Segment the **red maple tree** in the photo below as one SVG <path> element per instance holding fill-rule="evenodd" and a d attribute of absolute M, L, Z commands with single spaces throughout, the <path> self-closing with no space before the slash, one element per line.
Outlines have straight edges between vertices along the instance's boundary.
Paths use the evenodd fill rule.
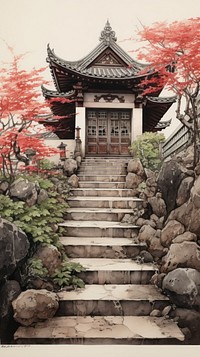
<path fill-rule="evenodd" d="M 35 159 L 41 159 L 55 154 L 58 150 L 46 146 L 40 134 L 39 116 L 50 112 L 48 104 L 45 101 L 40 99 L 41 93 L 41 84 L 45 82 L 42 74 L 46 68 L 34 69 L 29 71 L 19 68 L 24 55 L 16 56 L 11 48 L 8 49 L 12 52 L 13 59 L 11 62 L 0 69 L 0 171 L 3 176 L 13 178 L 20 166 L 25 166 L 31 168 L 29 165 L 29 159 L 27 155 L 27 149 L 31 149 L 35 154 Z"/>
<path fill-rule="evenodd" d="M 149 27 L 144 26 L 139 33 L 140 40 L 145 41 L 145 45 L 139 51 L 138 59 L 151 63 L 148 69 L 156 74 L 150 77 L 148 75 L 141 84 L 143 91 L 143 96 L 155 92 L 155 87 L 161 90 L 165 87 L 177 95 L 177 105 L 176 116 L 188 129 L 191 135 L 191 139 L 194 143 L 195 149 L 195 164 L 199 160 L 200 152 L 200 127 L 198 122 L 197 101 L 197 97 L 199 96 L 200 82 L 200 18 L 193 18 L 183 21 L 176 21 L 170 24 L 158 22 Z"/>

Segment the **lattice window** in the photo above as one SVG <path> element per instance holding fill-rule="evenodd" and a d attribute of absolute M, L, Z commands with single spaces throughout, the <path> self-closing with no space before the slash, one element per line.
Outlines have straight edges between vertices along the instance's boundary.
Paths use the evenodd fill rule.
<path fill-rule="evenodd" d="M 130 119 L 130 113 L 128 112 L 122 112 L 121 115 L 121 119 Z"/>
<path fill-rule="evenodd" d="M 88 122 L 88 136 L 96 136 L 96 120 L 91 120 L 91 118 Z"/>
<path fill-rule="evenodd" d="M 98 128 L 98 135 L 101 136 L 107 136 L 107 124 L 106 120 L 101 120 L 100 118 Z"/>
<path fill-rule="evenodd" d="M 88 113 L 88 117 L 89 119 L 96 118 L 96 112 L 94 111 L 89 111 Z"/>
<path fill-rule="evenodd" d="M 117 120 L 112 120 L 111 123 L 111 136 L 119 136 L 119 121 Z"/>
<path fill-rule="evenodd" d="M 107 112 L 105 111 L 100 111 L 98 114 L 98 118 L 105 119 L 107 118 Z"/>
<path fill-rule="evenodd" d="M 118 119 L 119 117 L 119 113 L 117 112 L 111 112 L 110 115 L 111 119 Z"/>
<path fill-rule="evenodd" d="M 123 120 L 121 123 L 121 136 L 129 136 L 130 130 L 130 121 L 128 120 Z"/>

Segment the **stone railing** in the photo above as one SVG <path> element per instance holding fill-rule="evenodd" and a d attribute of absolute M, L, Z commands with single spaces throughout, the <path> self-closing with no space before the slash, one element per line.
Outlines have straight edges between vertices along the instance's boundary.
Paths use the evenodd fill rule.
<path fill-rule="evenodd" d="M 179 152 L 184 148 L 186 147 L 190 137 L 189 136 L 189 132 L 186 126 L 180 124 L 177 128 L 169 137 L 163 144 L 161 149 L 162 155 L 162 156 L 164 160 Z"/>

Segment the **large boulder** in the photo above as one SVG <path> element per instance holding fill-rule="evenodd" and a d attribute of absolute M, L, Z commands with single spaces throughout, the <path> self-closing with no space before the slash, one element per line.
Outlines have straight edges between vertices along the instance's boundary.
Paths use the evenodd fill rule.
<path fill-rule="evenodd" d="M 145 171 L 147 178 L 145 182 L 146 186 L 144 190 L 144 193 L 147 198 L 152 197 L 156 194 L 157 190 L 157 173 L 152 171 L 148 169 L 145 169 Z"/>
<path fill-rule="evenodd" d="M 153 213 L 157 216 L 160 217 L 165 216 L 167 212 L 166 209 L 166 205 L 162 197 L 161 193 L 157 193 L 155 197 L 152 197 L 148 198 L 148 201 L 152 208 Z"/>
<path fill-rule="evenodd" d="M 134 173 L 138 176 L 142 177 L 144 180 L 146 177 L 145 171 L 141 162 L 139 158 L 135 158 L 130 160 L 129 159 L 127 170 L 130 173 Z"/>
<path fill-rule="evenodd" d="M 69 177 L 68 182 L 69 185 L 74 188 L 78 188 L 79 186 L 79 180 L 78 175 L 77 177 L 74 173 L 73 175 Z"/>
<path fill-rule="evenodd" d="M 184 233 L 185 229 L 183 225 L 179 222 L 175 220 L 170 220 L 163 229 L 161 233 L 161 242 L 164 247 L 169 247 L 174 238 L 179 235 L 183 233 Z"/>
<path fill-rule="evenodd" d="M 139 232 L 138 238 L 140 242 L 144 242 L 148 243 L 153 237 L 154 235 L 155 237 L 156 231 L 153 227 L 152 227 L 149 225 L 146 225 L 142 226 L 142 227 Z"/>
<path fill-rule="evenodd" d="M 182 205 L 186 202 L 187 202 L 190 196 L 190 192 L 194 181 L 194 178 L 192 177 L 185 177 L 187 178 L 183 179 L 180 185 L 177 193 L 176 202 L 177 206 L 181 206 Z"/>
<path fill-rule="evenodd" d="M 37 203 L 40 204 L 48 199 L 49 195 L 48 197 L 48 193 L 45 189 L 41 189 L 38 195 L 37 199 Z"/>
<path fill-rule="evenodd" d="M 195 208 L 199 209 L 200 207 L 200 176 L 198 176 L 198 177 L 194 183 L 194 185 L 191 191 L 191 200 L 193 204 L 195 207 Z"/>
<path fill-rule="evenodd" d="M 30 289 L 23 292 L 12 302 L 14 313 L 14 319 L 24 326 L 29 326 L 37 322 L 52 318 L 55 314 L 59 306 L 58 300 L 59 300 L 57 294 L 51 292 L 44 289 L 38 290 Z"/>
<path fill-rule="evenodd" d="M 9 276 L 14 272 L 17 267 L 21 262 L 27 255 L 29 248 L 30 244 L 25 233 L 21 229 L 17 227 L 13 224 L 4 219 L 0 218 L 0 280 Z"/>
<path fill-rule="evenodd" d="M 179 267 L 192 268 L 197 269 L 195 270 L 200 270 L 200 246 L 195 242 L 185 241 L 182 243 L 172 243 L 167 254 L 163 257 L 162 262 L 162 266 L 161 268 L 162 272 L 169 272 Z"/>
<path fill-rule="evenodd" d="M 40 259 L 42 262 L 43 266 L 47 269 L 49 274 L 52 275 L 55 271 L 56 269 L 60 267 L 61 263 L 61 254 L 57 248 L 58 247 L 56 247 L 52 245 L 45 246 L 39 245 L 37 249 L 37 251 L 34 255 L 33 258 Z"/>
<path fill-rule="evenodd" d="M 178 154 L 181 158 L 182 164 L 188 169 L 193 169 L 194 163 L 194 145 L 190 145 L 187 149 L 182 152 Z"/>
<path fill-rule="evenodd" d="M 69 158 L 64 161 L 64 165 L 63 168 L 65 175 L 69 177 L 70 176 L 72 175 L 77 171 L 78 167 L 77 161 L 73 159 Z"/>
<path fill-rule="evenodd" d="M 39 187 L 37 183 L 29 182 L 28 180 L 21 178 L 20 178 L 16 180 L 11 184 L 9 193 L 11 198 L 13 198 L 19 200 L 25 201 L 29 206 L 33 206 L 37 201 L 37 196 L 39 189 Z"/>
<path fill-rule="evenodd" d="M 191 212 L 193 208 L 193 206 L 192 202 L 188 201 L 179 207 L 175 209 L 170 213 L 166 222 L 168 222 L 172 220 L 175 220 L 183 224 L 187 230 L 190 223 L 190 218 Z"/>
<path fill-rule="evenodd" d="M 171 212 L 168 218 L 168 222 L 170 220 L 176 220 L 183 224 L 184 224 L 186 230 L 190 231 L 198 236 L 200 235 L 200 218 L 199 220 L 200 214 L 200 208 L 196 208 L 192 201 L 190 200 L 181 206 L 177 208 Z"/>
<path fill-rule="evenodd" d="M 173 160 L 171 160 L 171 161 L 164 163 L 158 176 L 157 183 L 159 191 L 162 192 L 162 196 L 166 204 L 167 212 L 168 213 L 172 211 L 176 206 L 176 202 L 177 192 L 181 182 L 186 176 L 186 172 L 187 170 L 183 168 L 180 164 Z"/>
<path fill-rule="evenodd" d="M 11 341 L 16 328 L 16 324 L 14 320 L 13 321 L 13 316 L 12 301 L 16 299 L 19 295 L 21 293 L 21 289 L 19 283 L 13 280 L 9 280 L 5 282 L 0 291 L 0 336 L 1 342 L 5 343 L 9 343 Z"/>
<path fill-rule="evenodd" d="M 126 188 L 130 189 L 134 189 L 138 187 L 139 185 L 143 180 L 141 177 L 134 173 L 128 173 L 126 177 Z"/>
<path fill-rule="evenodd" d="M 173 243 L 181 243 L 185 241 L 197 241 L 197 237 L 196 234 L 192 233 L 188 231 L 184 232 L 184 233 L 179 235 L 172 240 Z"/>
<path fill-rule="evenodd" d="M 177 305 L 177 306 L 186 307 L 200 306 L 200 272 L 194 269 L 178 268 L 167 274 L 164 278 L 162 287 L 165 293 L 170 297 L 171 301 Z"/>
<path fill-rule="evenodd" d="M 163 247 L 161 243 L 160 238 L 156 235 L 152 237 L 149 241 L 148 250 L 155 259 L 156 261 L 159 258 L 163 257 L 166 253 L 166 248 Z"/>

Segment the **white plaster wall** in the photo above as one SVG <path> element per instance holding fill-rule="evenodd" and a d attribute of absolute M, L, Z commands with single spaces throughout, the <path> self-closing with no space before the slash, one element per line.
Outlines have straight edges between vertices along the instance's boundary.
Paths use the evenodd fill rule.
<path fill-rule="evenodd" d="M 142 118 L 142 108 L 134 108 L 132 114 L 132 126 L 131 141 L 135 140 L 139 134 L 140 135 L 141 135 L 143 131 Z"/>
<path fill-rule="evenodd" d="M 80 138 L 82 142 L 82 152 L 83 158 L 85 155 L 85 146 L 86 128 L 86 108 L 84 107 L 76 107 L 76 123 L 75 127 L 79 126 L 81 128 L 80 133 Z"/>

